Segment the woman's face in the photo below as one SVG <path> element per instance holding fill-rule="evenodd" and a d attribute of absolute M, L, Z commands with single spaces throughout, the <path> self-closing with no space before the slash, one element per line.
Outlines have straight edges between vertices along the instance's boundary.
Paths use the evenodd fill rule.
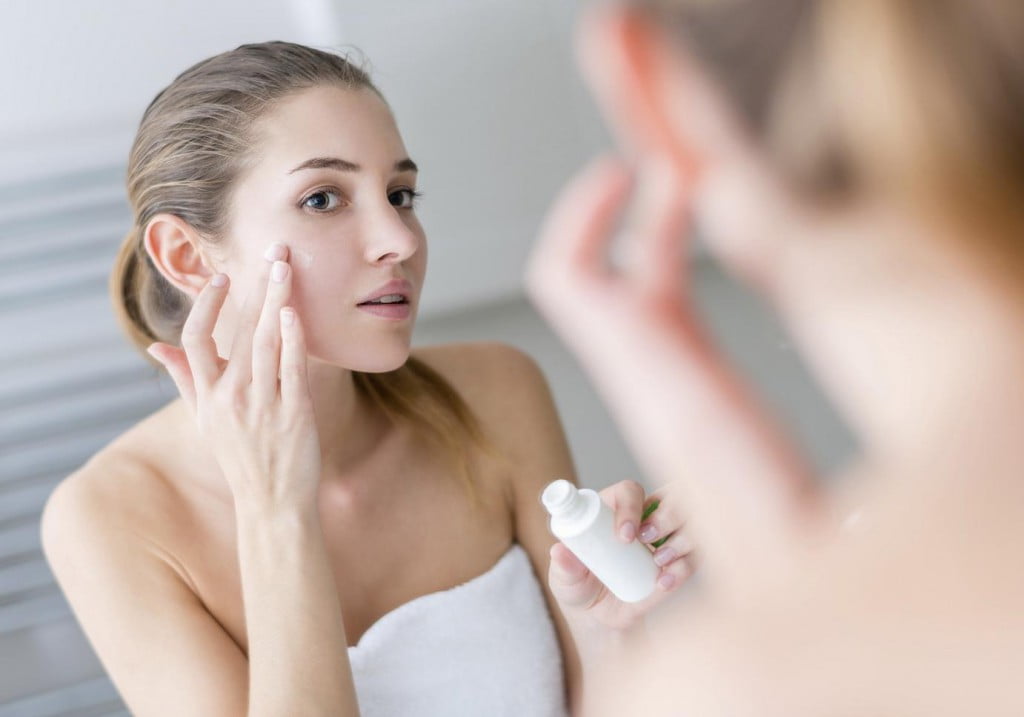
<path fill-rule="evenodd" d="M 426 266 L 427 250 L 424 233 L 413 208 L 417 177 L 389 109 L 373 91 L 326 86 L 306 89 L 284 100 L 257 123 L 252 164 L 241 176 L 232 193 L 228 235 L 215 255 L 222 260 L 219 269 L 231 277 L 232 289 L 215 334 L 223 356 L 231 344 L 239 308 L 256 285 L 266 248 L 275 241 L 287 246 L 293 274 L 291 302 L 303 324 L 309 356 L 326 362 L 366 372 L 392 371 L 407 359 Z M 392 280 L 407 281 L 405 306 L 366 308 L 357 304 Z"/>

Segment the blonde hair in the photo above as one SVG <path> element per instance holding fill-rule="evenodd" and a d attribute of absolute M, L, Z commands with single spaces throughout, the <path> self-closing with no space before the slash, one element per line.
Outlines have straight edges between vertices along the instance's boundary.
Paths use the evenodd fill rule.
<path fill-rule="evenodd" d="M 143 246 L 143 229 L 157 213 L 170 213 L 183 219 L 212 246 L 225 236 L 234 181 L 253 157 L 254 124 L 282 99 L 301 89 L 324 85 L 369 90 L 380 96 L 366 72 L 340 55 L 292 43 L 275 41 L 241 46 L 195 64 L 157 94 L 144 113 L 130 153 L 126 182 L 129 200 L 134 211 L 134 224 L 121 245 L 110 278 L 110 291 L 117 319 L 133 345 L 153 363 L 144 349 L 156 340 L 177 346 L 192 302 L 156 269 Z M 408 423 L 443 455 L 458 474 L 473 499 L 478 499 L 472 475 L 472 448 L 495 454 L 477 419 L 456 390 L 440 374 L 412 356 L 400 369 L 383 373 L 353 372 L 356 389 L 382 410 L 389 419 Z"/>
<path fill-rule="evenodd" d="M 973 239 L 970 253 L 1019 286 L 1024 248 L 1024 2 L 1009 0 L 633 0 L 687 47 L 729 96 L 745 124 L 793 186 L 813 198 L 836 201 L 867 193 L 898 197 L 954 223 Z"/>

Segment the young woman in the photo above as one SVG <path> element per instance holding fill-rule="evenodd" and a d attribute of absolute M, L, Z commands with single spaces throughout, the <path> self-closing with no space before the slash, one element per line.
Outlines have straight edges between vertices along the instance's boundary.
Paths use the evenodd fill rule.
<path fill-rule="evenodd" d="M 587 366 L 652 478 L 671 486 L 686 506 L 703 555 L 707 602 L 667 621 L 643 648 L 612 662 L 587 715 L 815 716 L 820 715 L 1024 715 L 1024 559 L 1024 455 L 1020 435 L 1024 419 L 1024 5 L 1016 0 L 704 0 L 640 0 L 603 5 L 581 27 L 581 65 L 621 145 L 623 157 L 598 160 L 568 188 L 552 212 L 530 265 L 529 292 Z M 685 278 L 686 228 L 691 219 L 716 257 L 775 306 L 824 386 L 858 435 L 863 452 L 831 496 L 821 491 L 804 462 L 717 353 L 690 302 Z M 633 261 L 612 271 L 606 259 L 615 219 L 636 185 L 638 198 L 625 230 Z M 557 575 L 558 594 L 577 584 L 568 575 Z"/>
<path fill-rule="evenodd" d="M 579 704 L 582 658 L 550 593 L 535 577 L 546 574 L 552 542 L 538 494 L 553 477 L 573 478 L 571 459 L 548 389 L 534 362 L 516 350 L 496 342 L 409 349 L 426 266 L 426 239 L 415 213 L 417 172 L 386 103 L 363 72 L 339 56 L 289 43 L 273 42 L 240 47 L 194 65 L 158 94 L 143 116 L 130 156 L 127 185 L 136 220 L 117 259 L 111 285 L 115 305 L 132 342 L 166 367 L 182 396 L 117 438 L 57 488 L 45 508 L 42 531 L 46 555 L 88 638 L 133 715 L 166 715 L 561 715 Z M 680 558 L 665 568 L 667 589 L 679 584 L 688 567 Z M 640 503 L 622 502 L 619 522 L 638 522 Z M 623 482 L 608 491 L 636 495 L 638 486 Z M 593 620 L 592 634 L 619 628 Z"/>

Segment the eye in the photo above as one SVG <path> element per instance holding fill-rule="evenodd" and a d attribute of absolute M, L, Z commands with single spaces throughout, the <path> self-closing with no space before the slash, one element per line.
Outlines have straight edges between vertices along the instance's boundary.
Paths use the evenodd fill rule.
<path fill-rule="evenodd" d="M 416 200 L 423 194 L 411 189 L 401 189 L 389 195 L 389 199 L 393 205 L 399 208 L 403 208 L 410 209 L 414 208 L 417 204 Z"/>
<path fill-rule="evenodd" d="M 307 196 L 302 202 L 302 206 L 313 209 L 318 212 L 329 212 L 337 208 L 340 203 L 340 194 L 335 191 L 327 189 L 321 189 Z M 333 202 L 329 197 L 335 197 Z"/>

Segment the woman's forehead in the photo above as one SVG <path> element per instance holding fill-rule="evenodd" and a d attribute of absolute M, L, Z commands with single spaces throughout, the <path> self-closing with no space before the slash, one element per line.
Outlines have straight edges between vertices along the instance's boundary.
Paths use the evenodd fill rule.
<path fill-rule="evenodd" d="M 275 171 L 290 172 L 301 163 L 316 157 L 336 157 L 370 169 L 389 169 L 394 162 L 406 156 L 405 148 L 389 108 L 373 91 L 366 89 L 353 90 L 334 87 L 317 87 L 302 91 L 286 99 L 267 114 L 258 125 L 258 142 L 262 163 Z"/>

